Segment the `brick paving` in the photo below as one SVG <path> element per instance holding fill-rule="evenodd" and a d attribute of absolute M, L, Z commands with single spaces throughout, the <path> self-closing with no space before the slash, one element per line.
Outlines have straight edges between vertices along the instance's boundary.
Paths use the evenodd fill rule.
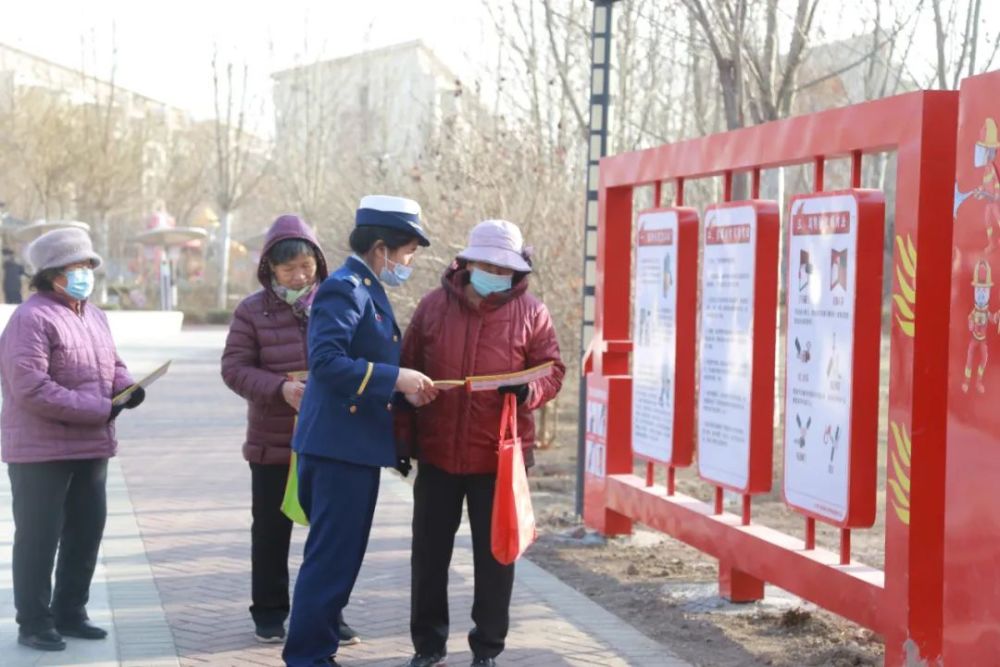
<path fill-rule="evenodd" d="M 78 662 L 34 662 L 25 654 L 17 664 L 118 664 L 148 667 L 164 665 L 199 666 L 282 665 L 280 647 L 256 645 L 249 616 L 249 470 L 240 455 L 245 404 L 225 388 L 217 374 L 223 334 L 221 330 L 194 330 L 162 346 L 124 349 L 122 354 L 138 373 L 165 358 L 176 359 L 169 375 L 152 389 L 148 403 L 120 423 L 120 461 L 125 483 L 116 497 L 115 485 L 123 482 L 117 466 L 112 466 L 110 538 L 105 543 L 102 573 L 95 581 L 95 608 L 100 614 L 102 594 L 115 621 L 111 645 L 116 655 L 106 663 L 81 656 Z M 669 651 L 528 561 L 518 563 L 509 644 L 499 663 L 510 665 L 642 665 L 674 667 L 685 665 Z M 349 622 L 362 634 L 363 644 L 342 649 L 339 657 L 345 665 L 394 666 L 403 664 L 411 652 L 408 632 L 410 487 L 391 472 L 385 474 L 367 559 L 346 614 Z M 453 637 L 449 644 L 449 665 L 467 665 L 471 659 L 465 639 L 470 622 L 472 573 L 471 546 L 465 526 L 456 543 L 451 590 Z M 0 569 L 0 621 L 9 631 L 9 570 Z M 297 570 L 305 531 L 296 527 L 292 549 L 292 568 Z M 13 634 L 0 634 L 0 655 L 5 655 Z"/>

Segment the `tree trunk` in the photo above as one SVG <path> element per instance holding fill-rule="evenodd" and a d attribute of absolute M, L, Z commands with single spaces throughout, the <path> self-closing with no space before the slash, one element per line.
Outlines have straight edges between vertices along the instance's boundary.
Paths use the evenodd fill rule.
<path fill-rule="evenodd" d="M 218 286 L 217 301 L 217 307 L 224 310 L 228 308 L 229 273 L 230 257 L 231 233 L 231 221 L 232 213 L 229 211 L 223 211 L 220 223 L 220 246 L 219 260 L 220 274 Z"/>

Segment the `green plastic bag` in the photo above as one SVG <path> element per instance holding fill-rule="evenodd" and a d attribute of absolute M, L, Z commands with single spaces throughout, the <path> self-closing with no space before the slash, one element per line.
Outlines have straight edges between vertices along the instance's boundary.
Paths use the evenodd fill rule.
<path fill-rule="evenodd" d="M 291 520 L 299 525 L 308 526 L 309 520 L 299 502 L 298 492 L 297 457 L 296 452 L 292 451 L 290 460 L 289 469 L 284 496 L 281 506 L 281 511 Z"/>

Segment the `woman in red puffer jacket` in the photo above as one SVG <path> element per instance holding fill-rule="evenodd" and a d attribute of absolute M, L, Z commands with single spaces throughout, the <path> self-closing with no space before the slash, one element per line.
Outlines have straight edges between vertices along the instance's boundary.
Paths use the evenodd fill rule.
<path fill-rule="evenodd" d="M 222 376 L 227 386 L 248 401 L 248 428 L 242 454 L 250 466 L 252 481 L 252 613 L 258 642 L 279 644 L 285 637 L 284 623 L 289 613 L 289 585 L 288 560 L 292 523 L 280 510 L 288 474 L 292 435 L 305 384 L 293 375 L 308 369 L 306 335 L 309 313 L 316 290 L 329 273 L 324 255 L 311 228 L 296 215 L 284 215 L 276 219 L 267 234 L 257 275 L 263 289 L 244 299 L 236 308 L 222 359 Z M 341 644 L 358 643 L 359 637 L 341 618 L 339 632 Z"/>
<path fill-rule="evenodd" d="M 492 665 L 504 646 L 509 624 L 509 608 L 515 566 L 498 564 L 491 553 L 491 517 L 498 461 L 498 435 L 503 399 L 500 392 L 467 392 L 457 389 L 422 396 L 420 408 L 398 415 L 397 432 L 403 455 L 418 458 L 419 466 L 414 488 L 411 630 L 415 653 L 409 664 L 413 667 L 431 667 L 445 657 L 449 623 L 447 582 L 454 537 L 461 520 L 463 501 L 467 501 L 473 540 L 475 575 L 473 618 L 475 625 L 468 637 L 476 665 Z M 415 312 L 404 338 L 400 364 L 436 379 L 461 379 L 469 376 L 511 373 L 553 361 L 551 376 L 499 391 L 515 393 L 518 401 L 518 431 L 528 466 L 533 461 L 534 427 L 533 412 L 558 394 L 565 371 L 551 318 L 544 304 L 528 292 L 528 275 L 531 269 L 518 226 L 503 220 L 488 220 L 477 225 L 470 234 L 469 245 L 443 277 L 442 286 L 424 297 Z"/>

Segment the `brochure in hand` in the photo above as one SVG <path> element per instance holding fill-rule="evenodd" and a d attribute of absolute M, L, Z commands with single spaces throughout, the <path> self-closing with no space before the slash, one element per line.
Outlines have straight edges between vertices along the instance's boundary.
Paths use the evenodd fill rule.
<path fill-rule="evenodd" d="M 112 402 L 114 406 L 124 405 L 139 387 L 146 388 L 165 375 L 173 361 L 168 361 L 149 374 L 117 395 L 113 397 Z"/>
<path fill-rule="evenodd" d="M 462 380 L 440 380 L 434 381 L 434 386 L 440 390 L 447 390 L 464 386 L 469 391 L 484 391 L 495 390 L 501 387 L 525 384 L 550 376 L 552 373 L 554 362 L 551 361 L 525 370 L 505 374 L 470 376 Z"/>

